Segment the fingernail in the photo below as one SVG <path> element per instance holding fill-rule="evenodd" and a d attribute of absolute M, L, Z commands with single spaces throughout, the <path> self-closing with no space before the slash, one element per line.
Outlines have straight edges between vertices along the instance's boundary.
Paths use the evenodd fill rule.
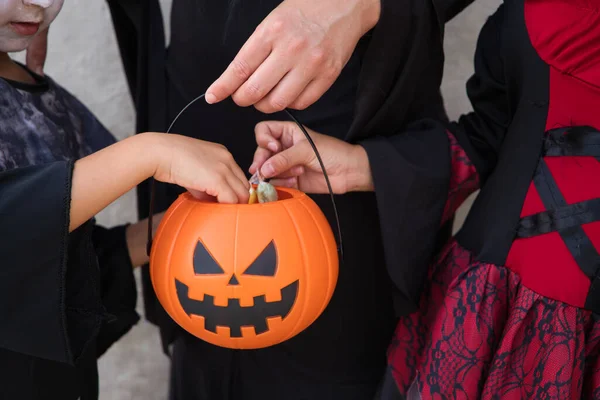
<path fill-rule="evenodd" d="M 263 175 L 263 176 L 267 178 L 271 177 L 274 173 L 274 167 L 269 163 L 266 164 L 262 166 L 261 172 Z"/>
<path fill-rule="evenodd" d="M 276 142 L 269 142 L 267 146 L 268 149 L 274 152 L 277 152 L 278 150 L 278 146 Z"/>
<path fill-rule="evenodd" d="M 212 104 L 216 102 L 217 100 L 216 96 L 212 93 L 208 93 L 205 95 L 205 99 L 208 104 Z"/>

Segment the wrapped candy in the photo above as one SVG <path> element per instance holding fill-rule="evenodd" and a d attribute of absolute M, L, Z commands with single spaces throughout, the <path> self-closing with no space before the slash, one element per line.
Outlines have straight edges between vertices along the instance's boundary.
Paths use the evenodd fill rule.
<path fill-rule="evenodd" d="M 257 185 L 256 189 L 252 186 L 249 191 L 250 193 L 249 204 L 253 204 L 257 202 L 262 203 L 270 202 L 278 200 L 277 192 L 274 186 L 264 180 L 258 171 L 250 178 L 249 182 L 253 185 Z"/>

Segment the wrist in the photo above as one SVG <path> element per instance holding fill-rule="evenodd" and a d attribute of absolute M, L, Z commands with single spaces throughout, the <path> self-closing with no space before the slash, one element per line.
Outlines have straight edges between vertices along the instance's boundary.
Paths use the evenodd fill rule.
<path fill-rule="evenodd" d="M 146 178 L 156 177 L 163 158 L 168 154 L 165 133 L 149 132 L 140 133 L 130 138 L 138 140 L 133 146 L 136 150 L 136 155 L 139 155 L 141 165 L 140 167 L 144 172 Z"/>
<path fill-rule="evenodd" d="M 348 176 L 347 185 L 347 192 L 358 192 L 373 191 L 374 187 L 372 178 L 370 165 L 367 152 L 361 145 L 353 145 L 348 156 L 352 163 L 347 175 Z"/>

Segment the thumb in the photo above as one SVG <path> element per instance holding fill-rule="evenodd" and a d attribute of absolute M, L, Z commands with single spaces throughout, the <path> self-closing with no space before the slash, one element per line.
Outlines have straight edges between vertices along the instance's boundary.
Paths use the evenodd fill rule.
<path fill-rule="evenodd" d="M 273 156 L 266 161 L 261 168 L 261 174 L 267 179 L 280 175 L 294 167 L 308 165 L 311 161 L 313 156 L 311 147 L 308 142 L 306 140 L 296 143 L 291 147 Z"/>

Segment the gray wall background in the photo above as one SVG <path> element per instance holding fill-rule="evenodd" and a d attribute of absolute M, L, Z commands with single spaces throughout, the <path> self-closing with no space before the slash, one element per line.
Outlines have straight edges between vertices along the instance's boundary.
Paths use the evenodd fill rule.
<path fill-rule="evenodd" d="M 104 0 L 67 0 L 61 13 L 51 28 L 46 72 L 83 101 L 97 116 L 114 135 L 121 139 L 134 133 L 134 114 L 123 72 L 108 10 Z M 143 320 L 100 360 L 101 400 L 159 400 L 166 399 L 168 376 L 168 360 L 161 352 L 158 331 L 151 325 Z M 473 54 L 478 32 L 485 20 L 500 4 L 501 0 L 477 0 L 474 4 L 448 25 L 445 44 L 447 60 L 443 85 L 443 91 L 449 115 L 453 118 L 471 109 L 465 94 L 464 83 L 473 71 Z M 135 204 L 135 193 L 130 192 L 98 215 L 99 222 L 107 226 L 136 221 Z M 169 26 L 169 12 L 171 0 L 161 0 L 167 31 Z M 461 224 L 467 207 L 463 207 L 456 224 Z M 24 60 L 24 54 L 16 54 L 15 59 Z"/>

